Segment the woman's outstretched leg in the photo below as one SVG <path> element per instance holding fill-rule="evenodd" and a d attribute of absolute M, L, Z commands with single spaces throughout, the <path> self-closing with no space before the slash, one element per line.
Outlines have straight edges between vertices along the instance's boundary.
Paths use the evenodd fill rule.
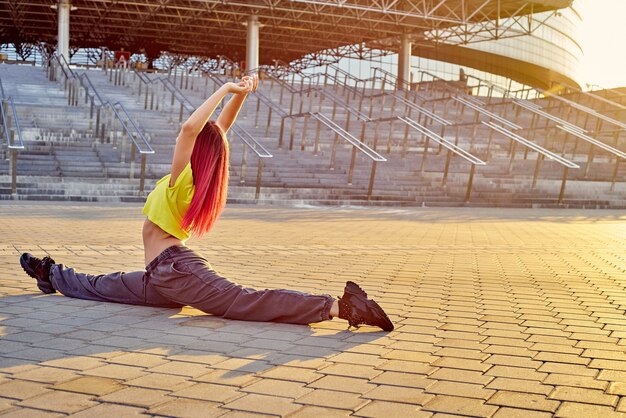
<path fill-rule="evenodd" d="M 38 287 L 45 293 L 53 293 L 57 291 L 68 297 L 90 300 L 138 305 L 165 307 L 180 307 L 181 305 L 166 298 L 155 290 L 149 283 L 147 272 L 117 272 L 109 274 L 93 275 L 77 272 L 72 268 L 67 268 L 61 264 L 57 264 L 50 258 L 39 259 L 25 252 L 20 258 L 20 262 L 26 273 L 37 280 Z"/>
<path fill-rule="evenodd" d="M 329 295 L 314 295 L 292 290 L 256 290 L 238 285 L 224 278 L 214 271 L 207 260 L 188 248 L 176 246 L 167 249 L 159 257 L 161 261 L 152 271 L 150 281 L 156 290 L 169 300 L 192 306 L 205 312 L 226 318 L 253 321 L 276 322 L 307 324 L 332 319 L 331 313 L 349 321 L 350 325 L 368 324 L 378 326 L 386 330 L 392 330 L 393 326 L 380 307 L 373 301 L 367 299 L 367 294 L 350 281 L 340 301 Z"/>

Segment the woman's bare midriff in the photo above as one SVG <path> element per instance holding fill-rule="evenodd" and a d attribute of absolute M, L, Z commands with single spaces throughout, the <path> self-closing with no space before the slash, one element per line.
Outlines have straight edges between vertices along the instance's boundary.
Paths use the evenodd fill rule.
<path fill-rule="evenodd" d="M 184 246 L 183 242 L 179 239 L 169 234 L 148 219 L 146 219 L 144 223 L 142 232 L 145 254 L 145 265 L 147 266 L 149 263 L 166 249 L 174 245 Z"/>

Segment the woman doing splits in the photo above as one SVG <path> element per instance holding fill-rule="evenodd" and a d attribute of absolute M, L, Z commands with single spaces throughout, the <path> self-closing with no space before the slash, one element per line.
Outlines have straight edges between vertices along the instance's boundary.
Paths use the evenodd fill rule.
<path fill-rule="evenodd" d="M 394 327 L 382 308 L 374 301 L 354 282 L 347 281 L 342 298 L 337 299 L 327 295 L 315 295 L 289 290 L 256 290 L 238 285 L 217 274 L 206 259 L 184 245 L 191 234 L 200 237 L 211 229 L 224 208 L 227 194 L 229 149 L 225 134 L 231 126 L 248 94 L 256 89 L 258 82 L 257 76 L 245 76 L 239 83 L 229 82 L 222 86 L 194 111 L 181 128 L 174 149 L 171 172 L 156 183 L 155 188 L 148 196 L 142 213 L 147 216 L 143 228 L 146 271 L 92 275 L 77 272 L 47 257 L 40 259 L 28 253 L 21 255 L 20 262 L 26 273 L 37 280 L 38 288 L 44 293 L 59 292 L 66 296 L 90 300 L 172 308 L 188 305 L 207 313 L 231 319 L 306 324 L 327 320 L 338 317 L 348 321 L 349 326 L 372 325 L 390 332 Z M 233 94 L 215 121 L 209 120 L 219 104 L 229 93 Z"/>

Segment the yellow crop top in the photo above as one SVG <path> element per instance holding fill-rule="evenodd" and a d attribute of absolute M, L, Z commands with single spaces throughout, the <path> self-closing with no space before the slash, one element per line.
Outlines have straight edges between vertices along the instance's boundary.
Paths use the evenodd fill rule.
<path fill-rule="evenodd" d="M 184 241 L 190 237 L 190 232 L 181 228 L 182 220 L 190 205 L 194 192 L 193 175 L 190 162 L 176 179 L 175 185 L 169 188 L 171 173 L 165 176 L 157 182 L 155 188 L 148 196 L 145 204 L 143 208 L 143 214 L 147 215 L 148 219 L 165 231 L 175 237 Z"/>

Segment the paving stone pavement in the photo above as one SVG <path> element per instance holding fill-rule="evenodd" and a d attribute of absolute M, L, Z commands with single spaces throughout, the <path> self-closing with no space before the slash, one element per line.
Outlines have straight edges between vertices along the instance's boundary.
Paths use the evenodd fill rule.
<path fill-rule="evenodd" d="M 259 288 L 287 288 L 340 295 L 346 279 L 355 280 L 388 311 L 397 329 L 388 334 L 366 326 L 354 331 L 338 320 L 303 326 L 224 320 L 189 308 L 174 310 L 92 302 L 38 293 L 35 283 L 20 270 L 17 257 L 23 251 L 50 255 L 58 261 L 90 273 L 143 269 L 140 205 L 2 202 L 0 210 L 0 415 L 8 417 L 42 416 L 115 417 L 142 415 L 186 417 L 242 417 L 255 416 L 325 417 L 346 416 L 369 417 L 615 417 L 626 415 L 626 214 L 614 211 L 465 209 L 383 209 L 229 206 L 212 234 L 200 240 L 190 240 L 188 245 L 209 257 L 215 269 L 239 283 Z"/>

